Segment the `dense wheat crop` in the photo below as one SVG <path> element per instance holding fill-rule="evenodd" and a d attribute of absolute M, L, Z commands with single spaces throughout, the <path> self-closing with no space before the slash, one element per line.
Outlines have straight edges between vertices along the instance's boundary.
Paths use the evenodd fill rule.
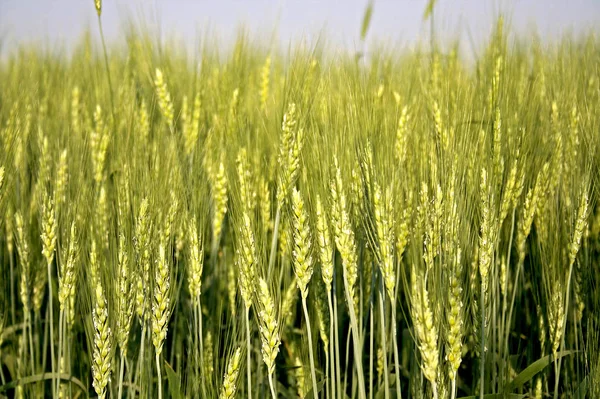
<path fill-rule="evenodd" d="M 104 49 L 85 37 L 71 55 L 49 53 L 38 47 L 22 47 L 0 65 L 0 397 L 283 398 L 456 398 L 468 396 L 494 398 L 600 398 L 599 291 L 600 221 L 598 182 L 600 170 L 600 46 L 594 34 L 547 44 L 528 38 L 511 39 L 500 18 L 484 48 L 472 61 L 460 59 L 459 45 L 400 52 L 372 50 L 367 60 L 321 48 L 283 52 L 240 36 L 232 50 L 222 54 L 210 41 L 194 56 L 134 30 L 123 42 Z"/>

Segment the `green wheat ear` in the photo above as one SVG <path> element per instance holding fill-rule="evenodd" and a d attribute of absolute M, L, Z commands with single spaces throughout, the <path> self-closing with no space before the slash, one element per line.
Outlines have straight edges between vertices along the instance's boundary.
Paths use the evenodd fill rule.
<path fill-rule="evenodd" d="M 95 7 L 98 15 L 98 17 L 100 17 L 102 12 L 102 0 L 94 0 Z"/>

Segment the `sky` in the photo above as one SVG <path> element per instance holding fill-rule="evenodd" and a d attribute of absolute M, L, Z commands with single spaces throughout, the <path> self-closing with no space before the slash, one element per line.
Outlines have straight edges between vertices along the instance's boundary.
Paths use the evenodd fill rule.
<path fill-rule="evenodd" d="M 219 38 L 221 44 L 227 45 L 234 39 L 238 28 L 243 25 L 254 38 L 270 40 L 274 37 L 284 46 L 302 41 L 313 44 L 318 37 L 326 37 L 328 45 L 352 51 L 360 48 L 360 30 L 363 14 L 368 0 L 128 0 L 104 0 L 102 18 L 105 35 L 109 42 L 118 41 L 128 21 L 144 21 L 149 27 L 165 36 L 174 37 L 193 48 L 203 33 L 208 31 Z M 485 42 L 499 13 L 504 13 L 513 32 L 528 33 L 535 31 L 542 39 L 553 40 L 565 32 L 578 34 L 600 26 L 600 0 L 439 0 L 434 11 L 437 38 L 449 40 L 457 38 L 476 46 Z M 0 41 L 3 55 L 12 51 L 22 44 L 36 43 L 48 46 L 72 46 L 87 28 L 98 38 L 98 28 L 93 0 L 0 0 Z M 375 0 L 371 24 L 367 40 L 408 47 L 428 40 L 429 26 L 422 18 L 427 0 Z"/>

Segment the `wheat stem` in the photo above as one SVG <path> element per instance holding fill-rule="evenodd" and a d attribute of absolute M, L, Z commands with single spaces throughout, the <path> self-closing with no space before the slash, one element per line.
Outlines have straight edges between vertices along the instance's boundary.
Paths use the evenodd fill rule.
<path fill-rule="evenodd" d="M 155 359 L 156 361 L 157 373 L 158 393 L 158 399 L 162 399 L 162 380 L 161 376 L 160 357 L 160 353 L 156 353 Z"/>
<path fill-rule="evenodd" d="M 397 336 L 396 305 L 394 300 L 391 303 L 392 319 L 391 317 L 392 325 L 393 338 L 394 360 L 395 374 L 396 384 L 396 388 L 397 398 L 402 399 L 400 380 L 399 350 L 398 349 Z"/>
<path fill-rule="evenodd" d="M 251 344 L 251 340 L 249 320 L 249 307 L 246 307 L 245 316 L 246 337 L 247 351 L 247 375 L 248 399 L 252 399 L 252 386 L 251 365 L 252 367 L 251 360 L 251 351 L 252 349 Z"/>
<path fill-rule="evenodd" d="M 311 369 L 311 375 L 313 390 L 314 399 L 318 399 L 318 394 L 316 376 L 315 370 L 312 340 L 311 325 L 306 302 L 306 298 L 302 295 L 302 304 L 305 316 L 307 332 L 308 338 L 307 336 L 309 351 L 309 357 Z"/>
<path fill-rule="evenodd" d="M 119 378 L 118 385 L 118 398 L 123 398 L 122 392 L 123 392 L 124 371 L 125 365 L 125 357 L 122 349 L 121 351 L 120 364 Z"/>
<path fill-rule="evenodd" d="M 383 294 L 384 286 L 383 288 L 383 282 L 381 287 L 379 290 L 380 319 L 381 325 L 381 345 L 383 349 L 383 360 L 384 388 L 385 398 L 390 399 L 389 380 L 387 360 L 387 345 L 386 338 L 385 317 L 385 313 L 384 304 L 385 298 Z"/>

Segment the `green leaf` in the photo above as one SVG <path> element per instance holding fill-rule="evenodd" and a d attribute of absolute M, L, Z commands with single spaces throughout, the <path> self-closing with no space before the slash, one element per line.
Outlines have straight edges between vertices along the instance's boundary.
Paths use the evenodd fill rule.
<path fill-rule="evenodd" d="M 369 28 L 373 11 L 373 3 L 374 2 L 370 1 L 365 10 L 365 12 L 363 18 L 361 30 L 361 39 L 363 42 L 365 38 Z"/>
<path fill-rule="evenodd" d="M 527 395 L 521 394 L 504 394 L 506 395 L 500 394 L 486 394 L 485 393 L 484 398 L 489 399 L 499 399 L 503 398 L 510 399 L 521 399 L 525 397 Z M 469 396 L 458 398 L 459 399 L 477 399 L 481 396 L 477 395 L 473 395 L 475 396 Z"/>
<path fill-rule="evenodd" d="M 588 383 L 589 375 L 582 380 L 582 381 L 574 392 L 573 397 L 575 399 L 585 399 L 587 393 L 588 387 Z"/>
<path fill-rule="evenodd" d="M 538 373 L 548 366 L 552 361 L 557 360 L 565 356 L 570 355 L 577 351 L 563 351 L 561 352 L 557 352 L 555 356 L 551 355 L 544 356 L 530 365 L 515 377 L 506 387 L 506 391 L 512 391 L 513 389 L 522 387 L 525 383 L 529 381 Z"/>
<path fill-rule="evenodd" d="M 325 379 L 324 379 L 317 383 L 317 388 L 318 392 L 321 392 L 323 390 L 324 384 L 325 384 L 327 380 Z M 304 397 L 307 398 L 315 397 L 314 396 L 312 387 L 305 395 Z"/>
<path fill-rule="evenodd" d="M 170 365 L 165 361 L 165 367 L 167 376 L 169 393 L 171 398 L 176 399 L 183 399 L 183 395 L 181 393 L 181 386 L 180 378 Z"/>
<path fill-rule="evenodd" d="M 52 379 L 57 379 L 68 382 L 72 382 L 82 390 L 87 396 L 87 390 L 83 383 L 78 379 L 68 374 L 64 373 L 44 373 L 26 377 L 10 382 L 0 386 L 0 393 L 17 387 L 35 383 Z"/>
<path fill-rule="evenodd" d="M 431 15 L 433 12 L 434 7 L 437 0 L 429 0 L 429 1 L 425 9 L 423 16 L 423 20 L 427 20 Z"/>

